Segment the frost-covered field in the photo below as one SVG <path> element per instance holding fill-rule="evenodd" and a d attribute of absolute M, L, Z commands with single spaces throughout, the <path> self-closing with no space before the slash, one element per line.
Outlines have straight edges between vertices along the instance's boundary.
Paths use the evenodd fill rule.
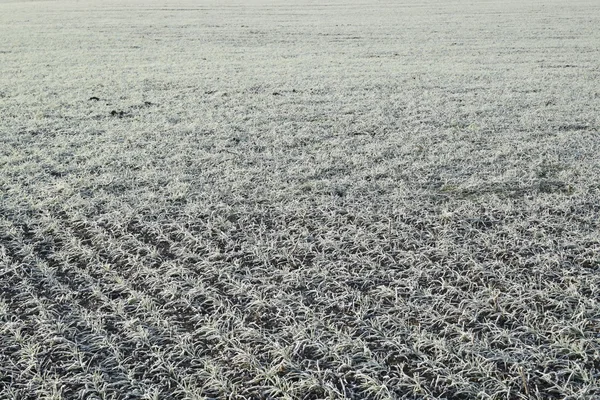
<path fill-rule="evenodd" d="M 600 3 L 593 1 L 413 1 L 239 1 L 0 1 L 0 399 L 600 399 Z"/>

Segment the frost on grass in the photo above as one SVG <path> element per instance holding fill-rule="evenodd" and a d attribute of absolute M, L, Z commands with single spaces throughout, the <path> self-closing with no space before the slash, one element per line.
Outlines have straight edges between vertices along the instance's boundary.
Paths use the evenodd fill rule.
<path fill-rule="evenodd" d="M 0 104 L 0 398 L 15 399 L 344 399 L 592 399 L 600 397 L 600 167 L 598 35 L 592 16 L 600 10 L 591 3 L 571 3 L 568 10 L 559 5 L 453 3 L 441 9 L 392 5 L 255 3 L 251 6 L 132 4 L 4 2 L 0 12 Z"/>

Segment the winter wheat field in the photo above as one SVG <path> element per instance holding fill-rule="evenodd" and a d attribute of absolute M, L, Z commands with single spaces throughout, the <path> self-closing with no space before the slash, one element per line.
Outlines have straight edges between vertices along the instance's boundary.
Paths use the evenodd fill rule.
<path fill-rule="evenodd" d="M 0 1 L 0 399 L 596 399 L 600 397 L 600 5 L 594 1 L 262 1 Z"/>

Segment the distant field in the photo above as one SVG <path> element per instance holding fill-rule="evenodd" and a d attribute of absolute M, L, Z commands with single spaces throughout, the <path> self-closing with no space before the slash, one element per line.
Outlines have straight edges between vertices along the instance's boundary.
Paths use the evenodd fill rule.
<path fill-rule="evenodd" d="M 0 399 L 552 399 L 600 399 L 600 3 L 596 1 L 253 1 L 0 1 Z"/>

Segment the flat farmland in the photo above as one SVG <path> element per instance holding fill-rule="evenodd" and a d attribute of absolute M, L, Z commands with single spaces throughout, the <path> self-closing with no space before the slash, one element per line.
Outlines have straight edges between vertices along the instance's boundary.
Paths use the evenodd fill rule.
<path fill-rule="evenodd" d="M 0 1 L 0 399 L 508 399 L 600 399 L 600 4 L 596 1 L 266 1 Z"/>

